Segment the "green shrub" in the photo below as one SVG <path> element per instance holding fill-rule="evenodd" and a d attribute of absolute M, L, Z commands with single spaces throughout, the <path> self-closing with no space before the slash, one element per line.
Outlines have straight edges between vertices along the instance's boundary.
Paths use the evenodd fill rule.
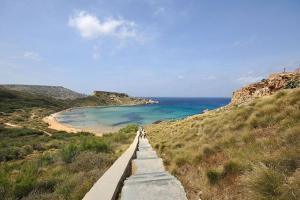
<path fill-rule="evenodd" d="M 98 141 L 96 142 L 95 143 L 95 150 L 98 152 L 106 152 L 110 151 L 111 147 L 109 143 L 104 141 Z"/>
<path fill-rule="evenodd" d="M 44 153 L 40 158 L 40 164 L 44 165 L 48 165 L 53 163 L 54 161 L 54 159 L 52 155 L 48 153 Z"/>
<path fill-rule="evenodd" d="M 54 192 L 57 182 L 56 180 L 50 177 L 46 178 L 48 179 L 44 179 L 37 182 L 36 187 L 37 192 L 42 193 L 50 193 Z"/>
<path fill-rule="evenodd" d="M 113 140 L 115 142 L 123 142 L 123 143 L 128 141 L 129 138 L 134 137 L 138 129 L 138 126 L 136 125 L 129 125 L 121 129 L 116 133 L 114 133 L 110 135 L 112 141 Z"/>
<path fill-rule="evenodd" d="M 5 171 L 1 170 L 0 173 L 0 199 L 1 197 L 5 199 L 7 198 L 5 197 L 8 197 L 11 190 L 12 183 L 11 183 L 8 175 Z"/>
<path fill-rule="evenodd" d="M 88 151 L 105 152 L 109 152 L 111 149 L 111 145 L 106 141 L 102 139 L 99 139 L 93 138 L 91 139 L 84 139 L 81 144 L 81 149 L 84 151 Z"/>
<path fill-rule="evenodd" d="M 300 80 L 291 80 L 293 81 L 289 81 L 285 87 L 285 89 L 291 89 L 295 88 L 300 87 Z"/>
<path fill-rule="evenodd" d="M 221 173 L 215 170 L 211 169 L 209 170 L 208 170 L 206 174 L 210 184 L 215 184 L 219 181 L 221 177 Z"/>
<path fill-rule="evenodd" d="M 76 145 L 72 144 L 69 145 L 61 150 L 61 156 L 64 162 L 67 163 L 71 163 L 76 155 L 77 155 L 78 151 L 78 147 Z"/>
<path fill-rule="evenodd" d="M 226 176 L 228 175 L 240 173 L 242 170 L 242 166 L 238 163 L 234 161 L 230 161 L 224 165 L 223 175 Z"/>
<path fill-rule="evenodd" d="M 63 199 L 67 199 L 65 200 L 71 199 L 71 193 L 76 185 L 78 180 L 77 180 L 76 176 L 66 176 L 63 181 L 63 182 L 58 185 L 57 186 L 55 190 L 59 195 L 63 197 Z"/>
<path fill-rule="evenodd" d="M 10 138 L 14 138 L 22 136 L 36 135 L 40 135 L 44 134 L 40 131 L 24 128 L 5 128 L 1 131 L 0 132 L 0 136 L 5 136 Z"/>
<path fill-rule="evenodd" d="M 21 198 L 26 196 L 35 188 L 37 180 L 36 175 L 37 177 L 37 166 L 34 164 L 29 164 L 23 168 L 21 173 L 16 179 L 15 187 L 14 190 L 14 194 L 16 198 Z"/>
<path fill-rule="evenodd" d="M 138 130 L 138 126 L 134 124 L 130 124 L 125 127 L 119 130 L 119 133 L 136 133 Z"/>

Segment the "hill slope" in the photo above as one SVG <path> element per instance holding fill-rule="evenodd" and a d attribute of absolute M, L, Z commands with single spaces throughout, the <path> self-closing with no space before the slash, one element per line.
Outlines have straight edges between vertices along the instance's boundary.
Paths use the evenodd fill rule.
<path fill-rule="evenodd" d="M 33 92 L 18 91 L 0 87 L 0 124 L 9 123 L 23 127 L 36 128 L 40 129 L 44 129 L 46 124 L 40 121 L 42 118 L 52 113 L 60 111 L 72 107 L 93 106 L 116 105 L 131 105 L 153 103 L 153 101 L 139 98 L 130 97 L 121 93 L 115 93 L 107 92 L 104 94 L 100 94 L 94 95 L 73 99 L 59 99 L 48 96 L 41 94 L 37 94 Z"/>
<path fill-rule="evenodd" d="M 14 85 L 0 85 L 0 89 L 1 88 L 18 91 L 22 92 L 26 92 L 32 94 L 45 96 L 50 97 L 57 99 L 73 99 L 85 97 L 86 95 L 79 93 L 63 87 L 61 86 L 52 86 L 32 85 L 18 85 L 12 84 Z"/>
<path fill-rule="evenodd" d="M 6 200 L 17 199 L 46 199 L 50 200 L 65 199 L 76 200 L 81 199 L 113 163 L 128 147 L 133 140 L 138 127 L 134 125 L 129 126 L 113 134 L 108 134 L 102 137 L 97 137 L 91 134 L 85 133 L 68 133 L 51 129 L 41 120 L 43 116 L 75 105 L 74 100 L 65 100 L 57 99 L 47 96 L 38 95 L 22 91 L 18 91 L 0 88 L 0 199 Z M 86 98 L 81 98 L 82 102 L 87 103 Z M 95 96 L 94 104 L 96 102 L 100 103 Z"/>
<path fill-rule="evenodd" d="M 272 95 L 258 98 L 242 105 L 234 105 L 190 117 L 183 120 L 146 126 L 151 143 L 158 151 L 169 171 L 176 175 L 182 182 L 188 195 L 189 199 L 267 199 L 286 199 L 293 200 L 300 199 L 300 88 L 280 90 Z"/>

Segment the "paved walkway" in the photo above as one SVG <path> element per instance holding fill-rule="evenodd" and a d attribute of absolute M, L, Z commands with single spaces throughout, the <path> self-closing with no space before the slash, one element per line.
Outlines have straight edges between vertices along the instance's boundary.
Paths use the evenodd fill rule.
<path fill-rule="evenodd" d="M 161 158 L 157 157 L 156 153 L 152 148 L 147 139 L 140 139 L 137 154 L 137 158 L 132 161 L 132 175 L 125 180 L 124 185 L 122 189 L 121 196 L 121 200 L 187 200 L 186 195 L 184 189 L 179 181 L 173 176 L 167 172 L 166 172 Z"/>

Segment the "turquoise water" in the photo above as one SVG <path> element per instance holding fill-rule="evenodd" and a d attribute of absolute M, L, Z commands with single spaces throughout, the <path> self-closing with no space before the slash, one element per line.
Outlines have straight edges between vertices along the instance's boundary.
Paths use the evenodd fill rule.
<path fill-rule="evenodd" d="M 211 110 L 225 105 L 230 102 L 230 98 L 150 98 L 161 102 L 158 104 L 149 105 L 129 106 L 98 107 L 82 108 L 77 108 L 70 111 L 64 112 L 59 115 L 58 119 L 60 122 L 68 124 L 75 127 L 82 128 L 102 126 L 111 127 L 120 127 L 125 126 L 132 123 L 142 125 L 149 124 L 161 120 L 167 120 L 180 119 L 192 115 L 200 113 L 207 109 Z"/>

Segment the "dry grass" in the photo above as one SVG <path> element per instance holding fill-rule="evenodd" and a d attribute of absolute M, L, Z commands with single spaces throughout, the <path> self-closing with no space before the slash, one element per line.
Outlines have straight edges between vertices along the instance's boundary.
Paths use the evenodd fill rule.
<path fill-rule="evenodd" d="M 163 159 L 168 170 L 177 176 L 182 182 L 190 199 L 234 199 L 300 199 L 300 186 L 299 182 L 300 158 L 300 89 L 286 89 L 271 96 L 258 99 L 246 105 L 232 107 L 209 112 L 182 120 L 173 122 L 164 122 L 146 127 L 151 142 Z"/>

